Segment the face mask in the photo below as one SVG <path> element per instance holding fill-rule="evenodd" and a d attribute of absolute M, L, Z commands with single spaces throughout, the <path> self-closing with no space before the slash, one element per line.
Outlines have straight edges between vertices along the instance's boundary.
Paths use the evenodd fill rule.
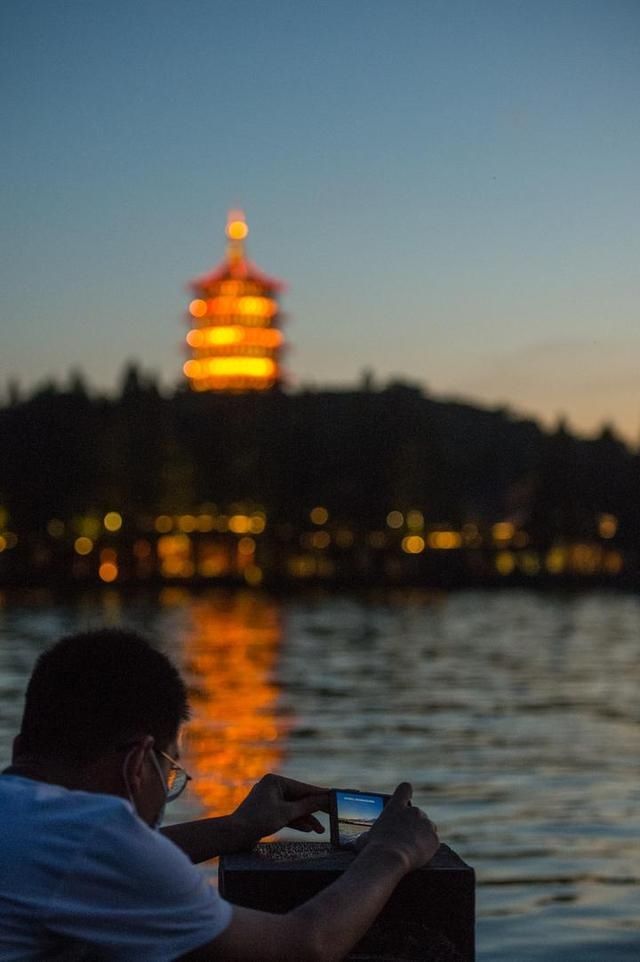
<path fill-rule="evenodd" d="M 156 831 L 162 823 L 164 817 L 166 806 L 166 796 L 167 790 L 164 776 L 161 769 L 154 752 L 150 751 L 150 756 L 163 788 L 165 799 L 155 819 L 150 827 Z M 137 814 L 139 814 L 137 808 L 130 786 L 127 774 L 127 765 L 132 753 L 135 749 L 127 755 L 123 764 L 123 779 L 127 792 L 128 798 Z"/>
<path fill-rule="evenodd" d="M 161 826 L 164 818 L 166 807 L 166 800 L 162 805 L 155 820 L 153 822 L 150 827 L 154 830 L 158 830 Z"/>
<path fill-rule="evenodd" d="M 166 794 L 167 796 L 167 790 L 164 776 L 161 768 L 155 754 L 152 749 L 150 756 L 155 767 L 162 785 L 165 796 L 164 801 L 151 827 L 156 830 L 161 826 L 165 813 L 167 801 Z"/>

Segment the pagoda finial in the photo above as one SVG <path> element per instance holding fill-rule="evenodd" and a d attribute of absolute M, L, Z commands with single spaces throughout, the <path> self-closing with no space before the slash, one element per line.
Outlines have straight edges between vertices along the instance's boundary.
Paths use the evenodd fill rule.
<path fill-rule="evenodd" d="M 239 210 L 230 210 L 227 219 L 226 234 L 229 240 L 228 249 L 228 257 L 231 262 L 236 262 L 244 259 L 244 240 L 247 236 L 249 231 L 243 211 Z"/>

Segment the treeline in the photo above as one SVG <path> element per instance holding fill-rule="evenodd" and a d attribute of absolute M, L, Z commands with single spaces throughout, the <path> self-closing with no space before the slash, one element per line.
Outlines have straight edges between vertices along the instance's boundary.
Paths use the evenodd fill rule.
<path fill-rule="evenodd" d="M 208 502 L 224 507 L 239 502 L 262 506 L 271 522 L 304 525 L 313 506 L 324 505 L 333 517 L 370 531 L 383 526 L 389 510 L 420 509 L 429 523 L 455 525 L 511 519 L 529 532 L 532 542 L 543 546 L 562 539 L 577 540 L 596 537 L 599 517 L 606 512 L 618 520 L 616 542 L 634 548 L 640 544 L 640 513 L 637 494 L 640 477 L 640 458 L 607 428 L 591 441 L 575 437 L 562 425 L 548 433 L 533 421 L 516 418 L 510 412 L 436 400 L 409 385 L 397 383 L 380 390 L 274 392 L 262 395 L 198 395 L 181 388 L 168 397 L 131 365 L 115 398 L 94 397 L 78 376 L 65 390 L 51 385 L 24 399 L 14 394 L 0 410 L 0 501 L 14 531 L 40 531 L 50 520 L 115 509 L 127 516 L 187 513 Z"/>

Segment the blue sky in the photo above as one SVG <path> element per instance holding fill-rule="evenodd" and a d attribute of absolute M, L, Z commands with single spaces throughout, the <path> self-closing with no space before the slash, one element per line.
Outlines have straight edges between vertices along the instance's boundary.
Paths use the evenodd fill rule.
<path fill-rule="evenodd" d="M 170 386 L 180 377 L 187 281 L 215 264 L 223 254 L 226 210 L 240 205 L 249 217 L 249 254 L 264 270 L 285 279 L 291 384 L 353 384 L 369 366 L 382 384 L 394 376 L 418 382 L 435 394 L 505 404 L 551 423 L 561 412 L 584 433 L 611 419 L 632 439 L 640 437 L 640 5 L 634 0 L 435 2 L 431 0 L 235 0 L 5 0 L 0 7 L 2 253 L 0 271 L 0 392 L 13 375 L 27 388 L 51 376 L 63 381 L 72 367 L 81 368 L 94 386 L 112 389 L 126 360 L 136 359 Z"/>

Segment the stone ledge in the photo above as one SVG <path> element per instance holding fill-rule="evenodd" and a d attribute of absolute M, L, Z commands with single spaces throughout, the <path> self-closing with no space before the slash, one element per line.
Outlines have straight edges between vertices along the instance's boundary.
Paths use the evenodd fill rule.
<path fill-rule="evenodd" d="M 475 872 L 449 846 L 442 844 L 430 863 L 404 877 L 367 934 L 348 957 L 353 962 L 396 962 L 414 960 L 429 962 L 475 962 Z M 287 842 L 260 843 L 251 853 L 224 856 L 219 862 L 220 895 L 237 904 L 270 912 L 286 912 L 307 900 L 340 876 L 356 856 L 351 852 L 332 849 L 326 842 Z"/>

